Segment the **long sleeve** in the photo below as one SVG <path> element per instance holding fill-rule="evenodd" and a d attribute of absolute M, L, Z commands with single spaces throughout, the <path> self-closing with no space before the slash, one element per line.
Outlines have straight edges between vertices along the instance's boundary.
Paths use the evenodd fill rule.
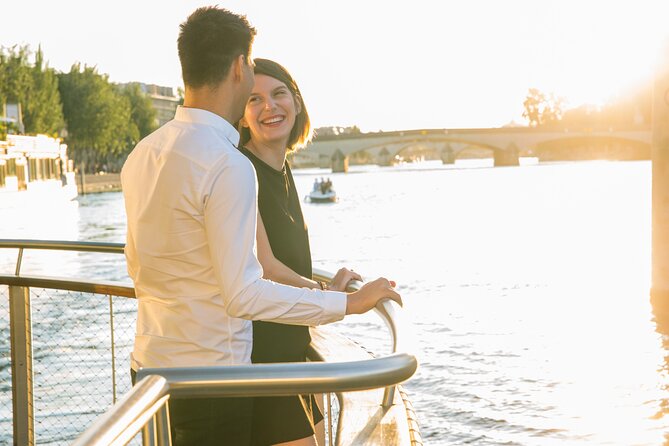
<path fill-rule="evenodd" d="M 257 206 L 255 173 L 250 162 L 241 156 L 225 158 L 210 170 L 211 174 L 205 182 L 204 199 L 204 224 L 215 275 L 220 285 L 224 308 L 230 316 L 245 319 L 270 321 L 301 325 L 318 325 L 336 321 L 344 318 L 346 307 L 346 295 L 342 293 L 291 287 L 262 279 L 262 268 L 255 255 Z"/>

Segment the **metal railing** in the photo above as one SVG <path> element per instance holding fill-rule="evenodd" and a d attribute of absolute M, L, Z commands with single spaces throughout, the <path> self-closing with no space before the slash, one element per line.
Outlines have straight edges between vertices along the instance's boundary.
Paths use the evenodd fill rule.
<path fill-rule="evenodd" d="M 118 254 L 123 252 L 123 244 L 22 240 L 0 240 L 0 248 L 17 248 L 18 252 L 14 274 L 0 275 L 0 285 L 8 285 L 9 347 L 11 368 L 12 412 L 12 437 L 14 444 L 31 445 L 36 444 L 35 419 L 40 415 L 39 407 L 52 418 L 64 410 L 51 396 L 73 388 L 78 385 L 65 378 L 76 371 L 82 361 L 103 361 L 111 365 L 111 388 L 100 391 L 109 394 L 112 405 L 116 401 L 117 391 L 116 348 L 113 299 L 117 296 L 124 298 L 134 297 L 134 290 L 131 285 L 117 282 L 68 279 L 30 275 L 21 275 L 21 268 L 24 258 L 24 250 L 30 249 L 68 251 L 81 251 Z M 98 352 L 103 349 L 103 356 L 90 354 L 97 348 L 84 340 L 100 336 L 98 323 L 104 321 L 105 313 L 94 306 L 96 302 L 80 299 L 89 297 L 85 293 L 106 297 L 109 305 L 107 315 L 109 326 L 110 342 L 98 347 Z M 81 407 L 83 396 L 64 394 L 63 406 L 79 411 L 79 422 L 90 419 L 97 409 L 92 405 Z M 68 420 L 55 427 L 46 430 L 48 436 L 40 441 L 56 441 L 64 435 L 60 431 L 77 429 L 77 421 L 69 414 L 61 418 Z M 59 360 L 56 368 L 52 360 L 44 368 L 39 360 L 33 361 L 36 352 L 38 358 L 67 356 L 65 360 Z M 54 316 L 54 309 L 75 313 L 71 319 Z M 60 342 L 64 331 L 79 338 L 66 342 Z M 67 354 L 75 350 L 88 354 L 74 358 Z M 35 300 L 40 303 L 43 311 L 35 315 Z M 6 434 L 0 431 L 0 443 L 7 441 Z M 82 313 L 94 313 L 94 316 L 78 317 Z M 40 391 L 36 396 L 34 389 L 36 381 Z M 91 382 L 100 382 L 96 376 L 90 378 Z M 63 325 L 68 325 L 69 330 L 63 330 Z M 51 331 L 45 330 L 46 326 L 53 327 Z"/>
<path fill-rule="evenodd" d="M 259 396 L 348 391 L 385 387 L 382 406 L 393 404 L 395 384 L 409 378 L 418 366 L 415 357 L 406 353 L 394 353 L 389 356 L 361 361 L 334 363 L 303 363 L 204 368 L 141 370 L 138 379 L 146 377 L 109 411 L 100 417 L 79 439 L 77 444 L 124 444 L 144 427 L 144 438 L 162 445 L 169 441 L 169 423 L 166 410 L 167 399 L 201 395 L 214 396 Z M 20 275 L 23 251 L 27 249 L 80 251 L 123 254 L 123 244 L 108 243 L 22 240 L 0 240 L 0 248 L 15 248 L 19 250 L 14 275 L 0 275 L 0 283 L 9 286 L 11 333 L 12 395 L 14 436 L 15 444 L 34 444 L 33 383 L 30 288 L 65 290 L 105 295 L 109 296 L 112 358 L 112 378 L 115 395 L 116 389 L 112 296 L 135 297 L 132 286 L 121 283 Z M 398 351 L 399 339 L 398 316 L 393 304 L 386 300 L 377 306 L 377 311 L 390 330 L 393 352 Z M 333 275 L 316 269 L 313 276 L 317 280 L 329 280 Z M 358 289 L 360 284 L 353 284 L 352 290 Z"/>
<path fill-rule="evenodd" d="M 401 382 L 412 376 L 417 366 L 416 358 L 404 353 L 369 360 L 335 363 L 293 363 L 197 368 L 141 369 L 136 376 L 140 381 L 123 400 L 102 416 L 79 437 L 72 446 L 95 446 L 124 444 L 143 428 L 150 444 L 164 445 L 169 444 L 169 418 L 166 414 L 166 397 L 173 398 L 262 396 L 278 396 L 352 391 L 372 389 Z"/>

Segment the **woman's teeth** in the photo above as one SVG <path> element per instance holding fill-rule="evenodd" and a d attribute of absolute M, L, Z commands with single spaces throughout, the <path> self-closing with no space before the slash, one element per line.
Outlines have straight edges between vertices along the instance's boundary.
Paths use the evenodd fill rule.
<path fill-rule="evenodd" d="M 271 118 L 261 121 L 263 125 L 264 124 L 272 124 L 280 122 L 281 122 L 285 119 L 282 117 L 275 117 Z"/>

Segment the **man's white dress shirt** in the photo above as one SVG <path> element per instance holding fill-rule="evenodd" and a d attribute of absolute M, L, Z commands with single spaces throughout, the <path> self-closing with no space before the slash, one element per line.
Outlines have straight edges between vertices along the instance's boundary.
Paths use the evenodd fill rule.
<path fill-rule="evenodd" d="M 343 319 L 346 307 L 345 293 L 295 288 L 262 279 L 262 268 L 256 257 L 257 182 L 252 164 L 236 147 L 240 137 L 232 125 L 216 114 L 200 109 L 179 107 L 174 119 L 141 141 L 130 154 L 122 170 L 121 177 L 128 223 L 126 253 L 128 271 L 134 283 L 139 304 L 135 343 L 131 358 L 132 368 L 230 365 L 250 363 L 252 343 L 252 319 L 304 325 L 317 325 Z"/>

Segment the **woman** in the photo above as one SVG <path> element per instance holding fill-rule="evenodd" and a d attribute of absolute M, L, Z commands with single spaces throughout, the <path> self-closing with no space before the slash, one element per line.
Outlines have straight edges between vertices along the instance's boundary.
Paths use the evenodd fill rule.
<path fill-rule="evenodd" d="M 248 101 L 244 116 L 240 122 L 240 149 L 254 164 L 258 180 L 258 202 L 259 212 L 257 238 L 258 258 L 263 268 L 265 278 L 294 286 L 343 291 L 350 280 L 362 280 L 359 275 L 343 267 L 329 285 L 311 280 L 312 275 L 311 256 L 307 231 L 290 167 L 286 160 L 286 154 L 307 142 L 312 137 L 309 117 L 297 85 L 285 68 L 275 62 L 264 59 L 255 59 L 255 85 Z M 324 418 L 311 396 L 257 398 L 254 403 L 254 445 L 282 444 L 299 445 L 316 445 L 314 426 Z M 254 333 L 252 359 L 253 363 L 284 362 L 302 362 L 306 360 L 306 351 L 311 339 L 307 327 L 257 321 L 252 324 Z"/>

